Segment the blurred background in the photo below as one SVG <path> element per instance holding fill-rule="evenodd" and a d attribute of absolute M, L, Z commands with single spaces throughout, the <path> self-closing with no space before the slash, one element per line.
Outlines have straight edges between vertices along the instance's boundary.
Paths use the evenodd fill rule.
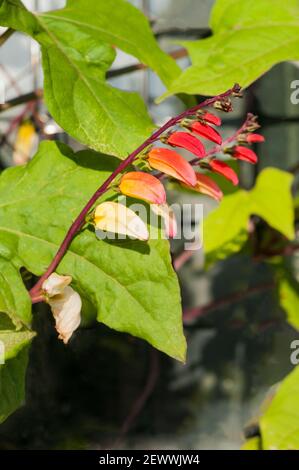
<path fill-rule="evenodd" d="M 178 273 L 182 291 L 184 309 L 206 305 L 211 306 L 185 329 L 188 342 L 188 359 L 186 365 L 179 364 L 137 339 L 112 331 L 101 325 L 80 330 L 67 348 L 57 341 L 48 309 L 44 306 L 35 307 L 34 328 L 40 333 L 33 343 L 27 377 L 27 403 L 0 426 L 0 449 L 26 448 L 31 449 L 104 449 L 108 448 L 149 449 L 239 449 L 244 439 L 244 429 L 247 425 L 247 435 L 255 432 L 254 418 L 269 388 L 284 377 L 293 367 L 290 362 L 290 342 L 299 336 L 286 322 L 273 290 L 266 288 L 242 299 L 221 306 L 212 303 L 254 285 L 266 285 L 273 279 L 267 264 L 252 261 L 246 252 L 218 263 L 208 271 L 203 270 L 203 255 L 200 250 L 184 263 Z M 39 141 L 46 138 L 62 140 L 76 149 L 81 147 L 66 135 L 48 114 L 41 100 L 30 101 L 26 94 L 38 93 L 43 84 L 39 46 L 32 40 L 17 32 L 0 50 L 0 76 L 5 85 L 5 101 L 22 98 L 0 114 L 0 129 L 1 135 L 0 162 L 1 170 L 9 166 L 26 162 L 34 153 Z M 248 111 L 258 114 L 266 142 L 255 149 L 260 157 L 258 167 L 241 166 L 241 186 L 250 188 L 260 170 L 268 166 L 297 171 L 299 163 L 299 106 L 290 103 L 290 83 L 298 77 L 298 63 L 285 63 L 276 66 L 246 91 L 244 99 L 236 102 L 234 112 L 224 117 L 224 132 L 228 134 L 240 127 Z M 153 29 L 163 48 L 176 53 L 181 68 L 189 65 L 189 58 L 176 42 L 181 40 L 207 37 L 210 33 L 208 21 L 214 0 L 134 0 L 134 4 L 150 18 Z M 176 98 L 169 99 L 158 106 L 153 101 L 165 90 L 155 74 L 148 70 L 132 70 L 136 60 L 120 51 L 110 74 L 111 83 L 119 88 L 138 91 L 143 97 L 155 122 L 159 123 L 183 110 L 183 103 Z M 30 9 L 41 11 L 63 7 L 64 0 L 28 0 L 23 2 Z M 20 150 L 16 144 L 23 124 L 23 132 L 31 132 L 32 138 L 26 152 Z M 191 195 L 170 191 L 171 202 L 190 202 Z M 171 246 L 175 258 L 182 247 L 178 241 Z M 214 206 L 209 199 L 203 199 L 206 212 Z M 296 265 L 296 255 L 291 262 Z"/>

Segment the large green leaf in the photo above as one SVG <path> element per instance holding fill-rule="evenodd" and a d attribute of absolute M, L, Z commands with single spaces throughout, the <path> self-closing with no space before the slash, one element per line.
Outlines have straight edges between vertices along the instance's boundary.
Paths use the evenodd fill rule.
<path fill-rule="evenodd" d="M 15 325 L 16 327 L 20 328 L 24 324 L 30 327 L 31 317 L 31 300 L 21 278 L 17 268 L 10 263 L 7 259 L 0 257 L 0 312 L 6 312 Z M 5 246 L 1 244 L 1 255 L 11 257 L 10 252 L 6 250 Z"/>
<path fill-rule="evenodd" d="M 217 0 L 213 9 L 210 24 L 213 34 L 210 38 L 196 41 L 185 41 L 181 44 L 187 48 L 193 64 L 172 83 L 164 97 L 172 94 L 181 93 L 211 95 L 215 95 L 232 86 L 237 81 L 242 87 L 246 87 L 277 63 L 288 60 L 299 60 L 299 7 L 298 0 L 260 0 L 256 1 L 248 0 Z"/>
<path fill-rule="evenodd" d="M 98 320 L 117 330 L 127 332 L 144 339 L 160 350 L 183 361 L 185 353 L 185 340 L 183 336 L 179 288 L 176 276 L 172 268 L 169 252 L 169 245 L 166 240 L 154 239 L 147 243 L 132 240 L 112 241 L 98 240 L 93 229 L 85 229 L 74 241 L 59 266 L 58 272 L 72 275 L 74 282 L 74 287 L 96 307 Z M 0 178 L 0 251 L 6 252 L 6 259 L 11 261 L 16 268 L 23 266 L 37 275 L 42 275 L 56 252 L 68 228 L 88 199 L 102 182 L 107 178 L 118 163 L 117 159 L 97 154 L 91 151 L 85 151 L 75 154 L 66 146 L 52 142 L 43 142 L 40 147 L 39 152 L 27 166 L 9 169 L 3 172 Z M 113 193 L 107 193 L 107 197 L 111 197 Z"/>
<path fill-rule="evenodd" d="M 0 366 L 0 423 L 4 421 L 7 417 L 23 404 L 25 395 L 25 376 L 28 359 L 28 347 L 35 333 L 28 331 L 22 331 L 6 330 L 2 329 L 2 320 L 3 314 L 0 313 L 0 357 L 1 361 Z M 4 347 L 4 365 L 3 363 L 1 354 Z"/>
<path fill-rule="evenodd" d="M 298 406 L 299 384 L 299 367 L 296 367 L 280 385 L 277 392 L 265 413 L 260 420 L 260 426 L 262 438 L 263 450 L 299 450 L 299 421 Z"/>
<path fill-rule="evenodd" d="M 283 234 L 290 239 L 294 239 L 294 212 L 291 192 L 290 190 L 293 179 L 292 175 L 286 172 L 273 168 L 267 168 L 261 172 L 253 189 L 249 191 L 241 190 L 225 197 L 223 201 L 217 209 L 208 215 L 204 222 L 204 248 L 208 265 L 219 259 L 223 259 L 232 254 L 238 252 L 242 248 L 248 237 L 248 225 L 250 216 L 254 214 L 259 216 L 265 220 L 269 225 Z"/>
<path fill-rule="evenodd" d="M 69 0 L 65 9 L 41 14 L 35 14 L 27 11 L 20 0 L 0 0 L 0 24 L 22 31 L 30 35 L 42 45 L 45 97 L 49 110 L 58 123 L 71 135 L 83 143 L 97 150 L 120 157 L 124 157 L 141 143 L 150 134 L 154 127 L 147 113 L 146 107 L 138 94 L 119 90 L 106 83 L 105 75 L 115 58 L 115 46 L 134 56 L 154 69 L 166 85 L 181 72 L 174 60 L 160 49 L 152 34 L 147 20 L 141 12 L 124 0 Z"/>

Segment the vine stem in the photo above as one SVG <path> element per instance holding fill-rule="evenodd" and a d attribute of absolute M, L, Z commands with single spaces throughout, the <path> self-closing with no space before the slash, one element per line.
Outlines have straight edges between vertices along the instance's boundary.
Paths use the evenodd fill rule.
<path fill-rule="evenodd" d="M 184 310 L 183 315 L 184 324 L 188 324 L 193 321 L 204 316 L 209 313 L 215 310 L 229 306 L 233 304 L 241 301 L 249 297 L 275 288 L 276 283 L 273 281 L 250 287 L 244 291 L 236 292 L 224 297 L 213 301 L 209 304 L 197 307 Z"/>
<path fill-rule="evenodd" d="M 216 102 L 227 97 L 240 92 L 240 86 L 236 83 L 232 88 L 223 93 L 208 99 L 170 119 L 162 126 L 158 129 L 125 159 L 120 164 L 114 171 L 97 190 L 83 208 L 69 229 L 56 254 L 47 269 L 30 291 L 30 295 L 33 303 L 39 302 L 40 291 L 43 283 L 56 269 L 72 241 L 84 224 L 87 214 L 99 198 L 109 189 L 110 185 L 118 175 L 122 173 L 128 166 L 132 164 L 136 157 L 144 150 L 159 139 L 161 135 L 169 129 L 177 124 L 183 119 L 194 114 L 195 112 L 204 107 L 210 106 Z"/>
<path fill-rule="evenodd" d="M 14 29 L 10 28 L 8 28 L 0 37 L 0 46 L 2 46 L 11 36 L 15 31 Z"/>

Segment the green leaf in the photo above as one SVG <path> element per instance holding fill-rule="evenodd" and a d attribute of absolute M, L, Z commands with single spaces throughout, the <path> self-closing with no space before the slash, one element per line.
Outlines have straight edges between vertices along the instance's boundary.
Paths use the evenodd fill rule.
<path fill-rule="evenodd" d="M 291 186 L 293 180 L 293 176 L 286 172 L 273 168 L 267 168 L 258 175 L 255 187 L 251 191 L 240 190 L 230 195 L 225 197 L 219 207 L 214 211 L 208 215 L 204 222 L 204 246 L 207 266 L 219 259 L 223 259 L 241 250 L 248 237 L 248 226 L 250 215 L 257 215 L 264 219 L 270 226 L 277 230 L 290 239 L 295 238 L 294 227 L 294 213 Z"/>
<path fill-rule="evenodd" d="M 238 82 L 242 87 L 246 87 L 277 63 L 284 61 L 299 59 L 299 5 L 297 0 L 290 0 L 283 2 L 279 0 L 261 0 L 254 2 L 250 0 L 218 0 L 213 9 L 210 24 L 213 34 L 210 38 L 194 41 L 185 41 L 181 43 L 188 50 L 193 64 L 173 82 L 163 97 L 178 93 L 209 95 L 215 95 L 231 87 L 233 83 Z"/>
<path fill-rule="evenodd" d="M 250 438 L 242 445 L 241 450 L 261 450 L 261 442 L 260 437 L 253 437 L 251 438 Z"/>
<path fill-rule="evenodd" d="M 299 367 L 296 367 L 284 380 L 279 387 L 272 401 L 264 414 L 260 420 L 260 427 L 262 436 L 263 450 L 299 450 L 299 421 L 298 406 L 299 384 Z"/>
<path fill-rule="evenodd" d="M 147 19 L 141 12 L 127 1 L 123 0 L 84 0 L 68 0 L 65 8 L 57 11 L 51 11 L 42 15 L 41 19 L 49 25 L 55 24 L 54 28 L 59 28 L 63 30 L 85 33 L 96 41 L 102 40 L 102 41 L 117 47 L 129 54 L 135 57 L 141 62 L 152 68 L 166 85 L 170 83 L 175 76 L 181 71 L 174 60 L 160 49 L 153 35 Z"/>
<path fill-rule="evenodd" d="M 286 312 L 288 321 L 295 329 L 299 330 L 299 283 L 288 272 L 284 271 L 280 273 L 278 281 L 278 293 L 279 297 L 280 305 Z"/>
<path fill-rule="evenodd" d="M 37 27 L 37 23 L 34 15 L 29 12 L 20 0 L 0 0 L 0 21 L 1 25 L 6 26 L 25 33 L 33 36 L 35 30 Z"/>
<path fill-rule="evenodd" d="M 160 239 L 153 239 L 148 243 L 130 240 L 109 241 L 97 239 L 93 229 L 87 228 L 77 236 L 59 266 L 58 273 L 72 275 L 74 287 L 97 308 L 97 320 L 119 331 L 127 332 L 144 339 L 160 350 L 180 360 L 184 360 L 186 347 L 182 329 L 182 320 L 179 287 L 176 276 L 172 268 L 168 241 Z M 116 159 L 89 151 L 85 151 L 75 154 L 66 146 L 52 142 L 43 142 L 35 158 L 26 166 L 9 169 L 3 172 L 0 178 L 0 251 L 7 251 L 6 259 L 10 259 L 14 266 L 24 266 L 36 275 L 41 275 L 46 269 L 56 252 L 70 225 L 92 194 L 111 173 L 118 163 Z M 105 197 L 110 198 L 115 193 L 109 192 Z"/>
<path fill-rule="evenodd" d="M 146 107 L 138 94 L 117 89 L 107 83 L 105 76 L 115 57 L 114 47 L 118 47 L 154 69 L 167 85 L 180 71 L 174 60 L 161 50 L 154 38 L 147 20 L 141 12 L 124 0 L 69 0 L 65 9 L 41 14 L 34 14 L 25 9 L 21 1 L 0 0 L 0 24 L 12 27 L 29 34 L 41 44 L 42 48 L 44 76 L 45 99 L 50 112 L 54 118 L 70 135 L 92 148 L 123 158 L 145 140 L 155 127 L 147 113 Z"/>
<path fill-rule="evenodd" d="M 249 216 L 248 209 L 249 204 L 248 199 L 248 192 L 240 190 L 233 194 L 225 197 L 218 208 L 214 211 L 210 213 L 203 223 L 204 236 L 203 234 L 205 256 L 207 266 L 218 260 L 224 259 L 240 250 L 247 240 L 247 228 Z"/>
<path fill-rule="evenodd" d="M 8 314 L 16 327 L 20 328 L 24 324 L 29 326 L 31 321 L 31 300 L 18 271 L 17 267 L 13 266 L 9 261 L 1 257 L 0 258 L 0 312 L 4 312 Z M 5 254 L 5 247 L 1 245 L 0 252 L 2 248 L 2 255 Z M 6 255 L 10 256 L 11 255 L 6 252 Z"/>
<path fill-rule="evenodd" d="M 294 228 L 294 213 L 293 200 L 291 192 L 291 187 L 294 177 L 292 174 L 275 168 L 267 168 L 259 174 L 255 187 L 250 192 L 250 197 L 251 213 L 259 216 L 265 220 L 270 226 L 283 234 L 289 239 L 294 239 L 295 235 Z"/>
<path fill-rule="evenodd" d="M 0 423 L 4 421 L 7 417 L 23 404 L 25 395 L 25 376 L 28 359 L 28 347 L 35 334 L 29 331 L 22 331 L 4 330 L 0 329 L 0 358 L 4 346 L 4 364 L 0 364 Z"/>

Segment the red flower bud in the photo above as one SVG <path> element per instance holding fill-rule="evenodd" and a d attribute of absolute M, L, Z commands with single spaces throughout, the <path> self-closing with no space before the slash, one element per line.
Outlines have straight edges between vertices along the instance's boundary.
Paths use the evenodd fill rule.
<path fill-rule="evenodd" d="M 237 185 L 239 181 L 238 177 L 234 170 L 231 167 L 221 160 L 214 159 L 209 162 L 209 163 L 211 170 L 212 171 L 225 177 L 225 178 L 233 183 L 233 185 Z"/>
<path fill-rule="evenodd" d="M 168 137 L 167 143 L 171 145 L 183 148 L 189 151 L 200 158 L 203 158 L 205 155 L 205 150 L 204 146 L 201 141 L 191 134 L 187 132 L 174 132 Z"/>
<path fill-rule="evenodd" d="M 257 163 L 258 159 L 257 155 L 251 149 L 241 146 L 235 146 L 233 150 L 232 156 L 237 159 L 246 161 L 246 162 L 254 164 Z"/>
<path fill-rule="evenodd" d="M 251 133 L 253 134 L 248 134 L 246 138 L 246 141 L 249 143 L 264 142 L 265 140 L 264 136 L 261 135 L 256 133 Z"/>
<path fill-rule="evenodd" d="M 220 126 L 222 122 L 220 118 L 217 116 L 211 113 L 205 112 L 201 117 L 202 119 L 208 123 L 213 124 L 217 126 Z"/>
<path fill-rule="evenodd" d="M 203 137 L 219 145 L 221 145 L 222 141 L 222 138 L 220 134 L 213 128 L 206 124 L 201 123 L 197 121 L 191 124 L 190 127 L 192 131 L 197 133 Z"/>
<path fill-rule="evenodd" d="M 196 176 L 193 168 L 181 155 L 174 151 L 166 148 L 160 148 L 156 147 L 151 150 L 148 155 L 148 161 L 150 166 L 155 169 L 160 171 L 181 181 L 188 185 L 195 186 L 196 182 Z"/>

